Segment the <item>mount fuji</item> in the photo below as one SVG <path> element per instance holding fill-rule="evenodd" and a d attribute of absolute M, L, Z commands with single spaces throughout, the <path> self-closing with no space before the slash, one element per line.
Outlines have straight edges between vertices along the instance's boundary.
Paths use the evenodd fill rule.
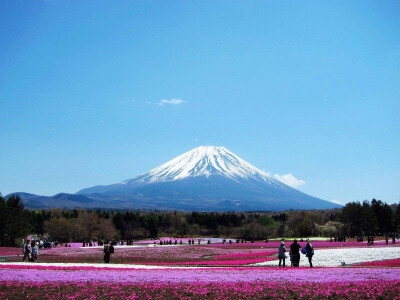
<path fill-rule="evenodd" d="M 272 211 L 292 209 L 323 209 L 341 207 L 339 205 L 305 194 L 275 179 L 270 176 L 223 147 L 207 146 L 201 146 L 185 153 L 150 171 L 137 177 L 115 184 L 104 186 L 96 186 L 81 190 L 77 194 L 87 197 L 104 206 L 111 207 L 148 209 L 169 209 L 203 211 L 235 211 L 268 210 Z"/>
<path fill-rule="evenodd" d="M 202 211 L 276 211 L 294 209 L 324 209 L 340 207 L 340 205 L 311 196 L 297 190 L 275 179 L 270 176 L 223 147 L 201 146 L 185 153 L 150 171 L 137 177 L 115 184 L 86 188 L 74 194 L 61 193 L 50 197 L 36 195 L 25 193 L 15 193 L 20 196 L 26 207 L 35 208 L 49 208 L 53 207 L 66 208 L 94 208 L 179 210 Z"/>

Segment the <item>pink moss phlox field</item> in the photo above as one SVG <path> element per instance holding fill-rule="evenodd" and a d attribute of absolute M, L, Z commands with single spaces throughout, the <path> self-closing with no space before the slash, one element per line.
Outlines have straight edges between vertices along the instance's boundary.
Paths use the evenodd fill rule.
<path fill-rule="evenodd" d="M 316 248 L 332 248 L 355 247 L 382 247 L 386 246 L 384 241 L 375 242 L 373 246 L 368 246 L 366 242 L 339 242 L 317 241 L 311 241 L 312 245 Z M 214 244 L 208 245 L 212 247 L 229 248 L 252 248 L 257 247 L 262 248 L 260 247 L 267 248 L 274 248 L 278 249 L 280 245 L 280 242 L 266 242 L 244 243 L 222 244 Z M 285 240 L 285 246 L 288 247 L 293 243 L 293 240 Z M 306 242 L 299 242 L 298 240 L 299 246 L 306 247 Z M 389 246 L 393 247 L 394 246 L 400 246 L 400 243 L 394 244 L 389 243 L 388 247 Z"/>
<path fill-rule="evenodd" d="M 22 250 L 22 248 L 12 247 L 0 247 L 0 256 L 15 255 L 23 255 Z"/>
<path fill-rule="evenodd" d="M 213 259 L 218 258 L 225 258 L 223 259 L 230 258 L 244 258 L 263 257 L 267 257 L 273 255 L 277 253 L 277 251 L 270 251 L 268 252 L 258 252 L 242 253 L 238 253 L 219 255 L 213 256 Z"/>
<path fill-rule="evenodd" d="M 0 269 L 16 269 L 49 270 L 99 270 L 97 271 L 106 270 L 124 271 L 131 270 L 149 270 L 149 268 L 145 268 L 146 264 L 142 264 L 143 268 L 135 267 L 139 265 L 131 264 L 130 268 L 128 263 L 126 267 L 113 267 L 109 265 L 104 264 L 100 266 L 87 266 L 61 265 L 41 265 L 33 263 L 29 263 L 21 265 L 0 264 Z M 250 268 L 247 266 L 234 266 L 226 267 L 221 266 L 217 267 L 213 267 L 212 270 L 221 270 L 230 271 L 247 270 Z M 153 269 L 161 271 L 170 270 L 194 270 L 190 267 L 181 267 L 177 266 L 175 267 L 158 269 L 153 267 Z M 265 266 L 261 266 L 253 267 L 252 265 L 251 270 L 275 270 L 276 272 L 277 267 Z M 310 269 L 307 267 L 299 267 L 295 270 Z M 315 269 L 327 268 L 325 267 L 315 267 Z M 281 271 L 290 270 L 290 268 L 286 268 Z M 330 269 L 337 268 L 341 268 L 339 267 L 330 267 Z"/>
<path fill-rule="evenodd" d="M 2 281 L 42 282 L 117 282 L 115 283 L 162 282 L 180 283 L 187 282 L 256 282 L 260 281 L 267 282 L 341 282 L 378 280 L 398 280 L 400 277 L 400 269 L 396 268 L 304 268 L 300 269 L 294 268 L 248 268 L 215 268 L 193 269 L 155 269 L 125 270 L 121 269 L 117 270 L 108 269 L 103 271 L 99 268 L 92 270 L 87 269 L 65 270 L 37 269 L 5 268 L 0 268 L 0 277 Z"/>
<path fill-rule="evenodd" d="M 389 260 L 377 261 L 369 262 L 365 262 L 357 265 L 364 266 L 382 267 L 400 267 L 400 259 L 391 259 Z"/>
<path fill-rule="evenodd" d="M 223 300 L 232 299 L 259 299 L 263 298 L 278 299 L 323 299 L 327 298 L 336 299 L 399 299 L 400 284 L 399 280 L 384 281 L 374 280 L 375 281 L 353 282 L 317 283 L 288 282 L 284 283 L 264 282 L 251 283 L 247 282 L 210 282 L 166 283 L 150 283 L 146 282 L 133 284 L 129 283 L 114 283 L 96 282 L 68 283 L 61 282 L 51 283 L 33 282 L 29 283 L 13 282 L 0 282 L 0 299 L 20 299 L 24 298 L 41 299 L 47 298 L 54 299 L 95 299 L 99 297 L 103 299 L 119 299 L 123 298 L 134 299 L 215 299 Z"/>
<path fill-rule="evenodd" d="M 251 258 L 252 252 L 259 253 L 261 248 L 228 248 L 214 247 L 211 245 L 192 246 L 186 245 L 180 246 L 132 247 L 115 247 L 115 252 L 112 256 L 111 263 L 137 263 L 141 264 L 182 262 L 220 260 L 226 260 L 235 259 L 235 257 L 219 258 L 212 258 L 219 255 L 225 255 L 247 253 Z M 38 262 L 55 263 L 98 263 L 103 261 L 103 247 L 87 247 L 83 248 L 73 247 L 59 247 L 61 246 L 47 250 L 41 250 Z M 7 261 L 20 261 L 21 258 L 15 257 Z M 255 254 L 254 258 L 259 257 Z M 275 248 L 273 251 L 276 252 Z"/>
<path fill-rule="evenodd" d="M 161 263 L 157 263 L 157 265 L 242 265 L 258 263 L 277 259 L 275 258 L 252 258 L 254 259 L 249 259 L 229 260 L 220 260 L 204 261 L 200 261 L 180 262 Z"/>

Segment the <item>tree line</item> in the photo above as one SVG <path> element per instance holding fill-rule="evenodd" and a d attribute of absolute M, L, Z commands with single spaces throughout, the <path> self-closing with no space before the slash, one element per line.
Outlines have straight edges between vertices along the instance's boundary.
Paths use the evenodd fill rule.
<path fill-rule="evenodd" d="M 72 209 L 29 210 L 25 209 L 19 196 L 13 195 L 6 200 L 0 194 L 0 246 L 8 246 L 19 245 L 28 234 L 35 234 L 46 237 L 50 240 L 61 242 L 85 242 L 103 240 L 125 240 L 129 241 L 166 236 L 175 237 L 220 237 L 236 239 L 257 240 L 263 240 L 275 237 L 297 237 L 320 236 L 328 237 L 341 236 L 380 235 L 391 235 L 394 231 L 400 232 L 400 205 L 395 204 L 390 206 L 379 200 L 349 203 L 341 209 L 302 211 L 268 212 L 193 212 L 171 211 L 150 211 L 92 210 Z"/>
<path fill-rule="evenodd" d="M 395 232 L 400 232 L 400 205 L 389 206 L 388 204 L 384 203 L 380 200 L 373 199 L 371 202 L 367 201 L 359 202 L 353 202 L 346 204 L 341 213 L 341 220 L 345 225 L 345 234 L 349 236 L 391 235 Z"/>

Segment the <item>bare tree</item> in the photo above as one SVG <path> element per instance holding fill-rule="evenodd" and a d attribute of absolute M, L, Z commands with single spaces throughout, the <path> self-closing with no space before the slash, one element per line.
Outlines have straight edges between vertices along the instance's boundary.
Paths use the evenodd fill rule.
<path fill-rule="evenodd" d="M 65 218 L 61 217 L 59 218 L 52 218 L 49 220 L 45 222 L 45 230 L 46 232 L 52 240 L 62 242 L 69 242 L 71 237 L 72 231 L 73 229 L 71 224 Z"/>
<path fill-rule="evenodd" d="M 99 224 L 98 227 L 98 236 L 97 236 L 99 240 L 103 240 L 105 241 L 115 239 L 117 236 L 117 231 L 111 219 L 102 219 Z"/>
<path fill-rule="evenodd" d="M 88 242 L 98 235 L 99 225 L 100 221 L 98 215 L 92 212 L 80 211 L 77 220 L 77 225 L 82 241 L 87 242 Z"/>

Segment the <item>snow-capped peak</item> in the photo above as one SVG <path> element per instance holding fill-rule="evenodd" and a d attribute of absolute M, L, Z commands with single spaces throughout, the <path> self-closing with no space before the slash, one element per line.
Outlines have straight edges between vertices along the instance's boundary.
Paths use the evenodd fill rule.
<path fill-rule="evenodd" d="M 189 177 L 218 175 L 227 177 L 237 181 L 244 179 L 252 179 L 260 181 L 265 181 L 274 182 L 275 180 L 270 177 L 264 172 L 253 166 L 223 147 L 209 146 L 201 146 L 187 152 L 148 172 L 136 178 L 125 181 L 123 184 L 134 182 L 161 182 L 179 180 Z"/>

